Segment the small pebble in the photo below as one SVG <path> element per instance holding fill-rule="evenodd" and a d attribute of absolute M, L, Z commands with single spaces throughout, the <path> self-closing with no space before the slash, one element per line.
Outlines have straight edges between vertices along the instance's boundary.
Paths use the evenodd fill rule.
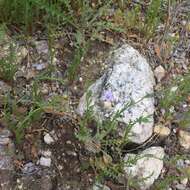
<path fill-rule="evenodd" d="M 49 93 L 48 89 L 43 89 L 41 90 L 42 94 L 47 95 Z"/>
<path fill-rule="evenodd" d="M 166 137 L 170 135 L 171 131 L 169 128 L 162 125 L 156 125 L 154 128 L 154 133 L 155 133 L 161 136 L 162 137 Z"/>
<path fill-rule="evenodd" d="M 76 152 L 70 151 L 65 152 L 67 153 L 67 155 L 71 156 L 75 156 L 76 157 L 77 156 Z"/>
<path fill-rule="evenodd" d="M 54 143 L 54 139 L 52 138 L 50 134 L 47 133 L 44 137 L 44 141 L 46 144 L 50 144 Z"/>
<path fill-rule="evenodd" d="M 185 160 L 185 162 L 184 160 L 185 164 L 190 165 L 190 160 Z"/>
<path fill-rule="evenodd" d="M 109 101 L 105 101 L 104 104 L 104 108 L 108 110 L 111 110 L 112 108 L 112 103 Z"/>
<path fill-rule="evenodd" d="M 174 113 L 175 111 L 175 107 L 173 106 L 172 105 L 169 109 L 170 113 Z"/>
<path fill-rule="evenodd" d="M 186 186 L 185 186 L 182 184 L 178 184 L 175 186 L 177 190 L 186 190 Z"/>
<path fill-rule="evenodd" d="M 25 58 L 28 53 L 28 50 L 24 47 L 22 47 L 20 51 L 20 53 L 23 59 L 24 58 Z"/>
<path fill-rule="evenodd" d="M 175 92 L 178 88 L 179 87 L 175 86 L 173 87 L 172 87 L 170 91 L 173 92 Z"/>
<path fill-rule="evenodd" d="M 63 166 L 60 165 L 58 166 L 59 170 L 63 170 Z"/>
<path fill-rule="evenodd" d="M 5 129 L 4 128 L 1 132 L 0 130 L 0 138 L 7 138 L 11 136 L 11 132 L 9 130 Z"/>
<path fill-rule="evenodd" d="M 179 131 L 179 137 L 178 135 L 180 145 L 184 148 L 186 149 L 190 149 L 190 133 L 186 131 L 182 130 Z"/>
<path fill-rule="evenodd" d="M 72 144 L 72 143 L 69 139 L 68 141 L 67 139 L 66 144 Z"/>
<path fill-rule="evenodd" d="M 20 184 L 16 187 L 18 187 L 18 189 L 22 190 L 23 188 L 23 184 Z"/>
<path fill-rule="evenodd" d="M 50 150 L 45 150 L 47 151 L 42 151 L 41 154 L 45 157 L 51 157 L 52 153 Z"/>
<path fill-rule="evenodd" d="M 45 64 L 41 63 L 42 64 L 33 64 L 33 66 L 36 70 L 40 71 L 46 68 Z"/>
<path fill-rule="evenodd" d="M 186 104 L 181 105 L 184 107 L 182 108 L 187 108 L 189 106 Z"/>
<path fill-rule="evenodd" d="M 177 131 L 174 127 L 173 132 L 173 133 L 177 133 Z"/>
<path fill-rule="evenodd" d="M 93 186 L 93 190 L 109 190 L 111 189 L 107 186 L 97 183 Z"/>
<path fill-rule="evenodd" d="M 154 71 L 155 76 L 158 82 L 160 82 L 164 77 L 166 73 L 165 69 L 160 65 L 161 66 L 156 67 L 156 69 Z"/>
<path fill-rule="evenodd" d="M 58 61 L 56 57 L 53 57 L 52 64 L 55 65 L 56 65 L 56 64 Z"/>
<path fill-rule="evenodd" d="M 42 87 L 41 92 L 42 94 L 47 95 L 49 92 L 47 84 L 44 84 Z"/>
<path fill-rule="evenodd" d="M 177 159 L 177 167 L 184 168 L 185 167 L 184 160 L 183 159 L 179 159 L 178 161 Z"/>
<path fill-rule="evenodd" d="M 48 53 L 48 42 L 44 40 L 40 40 L 42 41 L 36 41 L 35 43 L 37 52 L 40 54 L 43 54 L 41 53 L 46 54 Z"/>
<path fill-rule="evenodd" d="M 38 167 L 34 164 L 31 162 L 27 162 L 29 163 L 26 163 L 22 169 L 22 172 L 25 174 L 30 174 L 38 170 Z"/>
<path fill-rule="evenodd" d="M 10 143 L 10 139 L 8 138 L 0 138 L 0 145 L 8 145 Z"/>
<path fill-rule="evenodd" d="M 51 165 L 51 158 L 41 157 L 40 160 L 40 165 L 43 166 L 50 167 Z"/>
<path fill-rule="evenodd" d="M 52 91 L 55 92 L 57 91 L 57 87 L 53 85 L 52 87 Z"/>
<path fill-rule="evenodd" d="M 188 182 L 188 178 L 184 178 L 180 180 L 180 183 L 185 186 L 186 186 Z"/>
<path fill-rule="evenodd" d="M 81 77 L 79 77 L 79 82 L 82 82 L 83 80 L 83 78 Z"/>

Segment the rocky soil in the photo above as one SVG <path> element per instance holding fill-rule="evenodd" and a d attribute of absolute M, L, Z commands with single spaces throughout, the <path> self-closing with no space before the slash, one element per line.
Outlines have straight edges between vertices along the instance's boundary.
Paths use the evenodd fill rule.
<path fill-rule="evenodd" d="M 26 43 L 22 40 L 14 39 L 14 36 L 6 35 L 0 45 L 0 58 L 7 57 L 9 48 L 13 44 L 16 56 L 14 64 L 18 67 L 11 82 L 0 76 L 0 186 L 2 190 L 20 189 L 33 190 L 133 190 L 141 189 L 154 190 L 160 189 L 173 190 L 190 190 L 190 127 L 182 128 L 179 122 L 183 120 L 183 113 L 189 110 L 190 100 L 181 101 L 180 105 L 170 107 L 169 111 L 159 106 L 160 97 L 156 93 L 165 88 L 178 76 L 189 72 L 190 56 L 190 24 L 187 15 L 190 9 L 188 1 L 171 8 L 171 13 L 172 24 L 166 28 L 160 25 L 154 38 L 146 43 L 140 38 L 135 40 L 133 38 L 124 39 L 120 36 L 115 39 L 113 35 L 113 46 L 104 42 L 95 41 L 88 53 L 88 55 L 82 64 L 75 81 L 70 83 L 66 76 L 66 71 L 73 55 L 72 48 L 69 44 L 69 40 L 64 37 L 56 39 L 53 45 L 54 57 L 50 60 L 50 51 L 47 40 L 35 36 Z M 92 90 L 92 101 L 95 117 L 102 122 L 122 108 L 128 102 L 138 102 L 134 106 L 124 111 L 122 116 L 118 118 L 120 124 L 115 132 L 117 138 L 122 136 L 130 121 L 135 120 L 142 116 L 148 117 L 149 122 L 135 123 L 130 132 L 130 142 L 123 149 L 122 157 L 124 161 L 137 160 L 131 165 L 125 165 L 123 175 L 117 180 L 110 177 L 100 182 L 96 182 L 97 172 L 91 165 L 93 159 L 102 156 L 96 153 L 90 143 L 84 144 L 75 137 L 79 127 L 80 118 L 84 113 L 86 106 L 85 97 L 88 90 Z M 48 102 L 47 106 L 43 106 L 43 113 L 37 111 L 31 113 L 31 105 L 37 102 L 41 96 L 44 104 Z M 27 113 L 41 116 L 32 122 L 28 122 Z M 176 117 L 170 120 L 165 117 L 166 112 L 170 112 Z M 113 161 L 118 153 L 113 151 L 108 152 Z M 21 143 L 17 140 L 23 131 L 24 133 Z M 175 93 L 179 86 L 174 86 L 171 90 Z M 134 181 L 136 185 L 130 186 L 130 180 Z M 164 38 L 160 41 L 160 35 L 164 33 Z M 48 68 L 56 68 L 50 72 Z M 175 43 L 169 43 L 172 38 Z M 15 125 L 19 130 L 14 130 Z M 19 126 L 25 126 L 20 130 Z M 93 122 L 91 126 L 94 129 Z M 54 98 L 54 102 L 50 101 Z"/>

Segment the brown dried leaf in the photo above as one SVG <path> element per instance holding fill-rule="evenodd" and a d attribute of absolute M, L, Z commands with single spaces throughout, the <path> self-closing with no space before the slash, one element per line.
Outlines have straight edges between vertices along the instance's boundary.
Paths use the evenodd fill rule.
<path fill-rule="evenodd" d="M 161 56 L 161 50 L 159 45 L 157 43 L 156 45 L 155 43 L 154 48 L 156 55 L 160 58 L 158 59 L 162 59 Z"/>
<path fill-rule="evenodd" d="M 37 158 L 38 155 L 37 150 L 35 146 L 32 146 L 31 149 L 31 153 L 33 158 Z"/>

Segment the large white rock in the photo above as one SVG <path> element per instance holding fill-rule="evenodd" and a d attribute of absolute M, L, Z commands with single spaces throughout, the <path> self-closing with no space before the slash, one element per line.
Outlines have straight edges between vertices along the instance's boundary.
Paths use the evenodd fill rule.
<path fill-rule="evenodd" d="M 104 75 L 93 84 L 89 87 L 88 91 L 92 91 L 91 100 L 91 104 L 93 107 L 94 114 L 98 119 L 103 120 L 108 116 L 113 116 L 113 114 L 122 109 L 125 105 L 131 101 L 137 102 L 148 94 L 153 94 L 153 87 L 155 83 L 154 76 L 149 64 L 147 62 L 145 58 L 136 50 L 132 47 L 128 45 L 124 45 L 115 51 L 113 55 L 109 61 L 111 62 L 111 66 Z M 145 98 L 135 105 L 124 111 L 122 116 L 119 120 L 127 125 L 131 120 L 133 121 L 142 116 L 147 116 L 151 115 L 148 123 L 136 123 L 132 128 L 130 134 L 130 139 L 131 141 L 139 144 L 145 141 L 152 135 L 153 127 L 154 100 L 153 97 L 148 97 L 150 98 Z M 82 116 L 86 109 L 86 92 L 81 99 L 78 107 L 77 112 Z"/>
<path fill-rule="evenodd" d="M 130 178 L 131 177 L 136 179 L 138 184 L 139 184 L 139 189 L 144 190 L 148 189 L 154 182 L 159 176 L 163 167 L 163 163 L 164 153 L 165 155 L 163 148 L 159 147 L 152 147 L 145 150 L 140 154 L 139 155 L 131 154 L 126 154 L 125 158 L 124 159 L 127 164 L 126 165 L 124 169 L 126 174 L 126 178 Z M 130 165 L 129 164 L 133 159 L 134 163 Z"/>

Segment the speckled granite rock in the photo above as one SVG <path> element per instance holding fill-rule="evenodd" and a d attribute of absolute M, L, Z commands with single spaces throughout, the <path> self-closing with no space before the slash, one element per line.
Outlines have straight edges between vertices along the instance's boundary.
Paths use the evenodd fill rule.
<path fill-rule="evenodd" d="M 154 120 L 153 122 L 154 104 L 154 97 L 144 98 L 148 94 L 153 94 L 153 87 L 155 83 L 154 76 L 152 71 L 149 65 L 144 57 L 136 50 L 132 47 L 128 45 L 124 45 L 115 51 L 112 56 L 109 60 L 111 63 L 111 67 L 106 71 L 102 77 L 89 87 L 88 91 L 91 91 L 91 104 L 93 107 L 94 115 L 101 120 L 103 120 L 107 117 L 111 116 L 119 110 L 121 110 L 125 105 L 131 101 L 137 102 L 141 99 L 141 101 L 129 108 L 124 111 L 123 115 L 120 119 L 121 122 L 124 122 L 126 127 L 129 122 L 137 119 L 142 116 L 149 116 L 149 123 L 137 123 L 132 127 L 130 135 L 130 141 L 140 144 L 147 140 L 152 134 Z M 78 107 L 77 112 L 82 116 L 86 109 L 86 92 L 81 99 Z M 121 135 L 123 132 L 121 130 Z"/>

